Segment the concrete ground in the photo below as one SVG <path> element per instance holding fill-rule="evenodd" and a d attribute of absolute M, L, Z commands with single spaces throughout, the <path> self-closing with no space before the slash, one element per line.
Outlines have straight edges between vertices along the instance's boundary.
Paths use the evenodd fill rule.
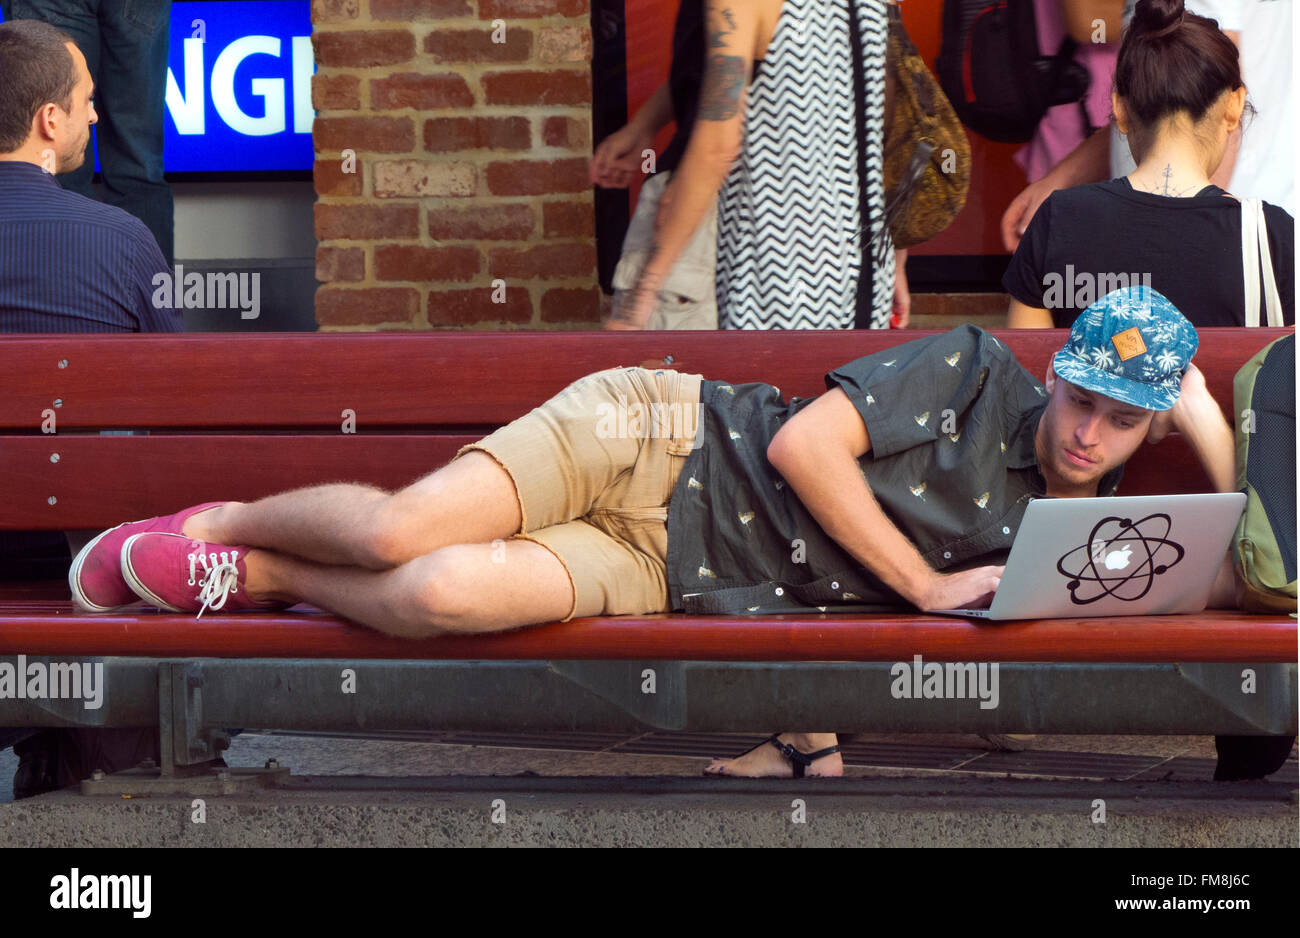
<path fill-rule="evenodd" d="M 1035 737 L 1022 752 L 1003 752 L 974 736 L 858 736 L 846 749 L 846 779 L 726 780 L 699 776 L 710 755 L 734 755 L 762 736 L 648 733 L 637 736 L 566 734 L 529 738 L 500 734 L 382 734 L 380 739 L 251 731 L 236 737 L 225 759 L 233 769 L 262 767 L 271 758 L 293 770 L 290 784 L 278 790 L 204 797 L 201 824 L 193 796 L 83 796 L 74 789 L 0 806 L 0 843 L 16 846 L 348 845 L 353 846 L 544 845 L 779 846 L 1296 846 L 1296 756 L 1278 773 L 1262 782 L 1212 783 L 1214 744 L 1209 737 Z M 12 753 L 0 754 L 0 803 L 11 799 Z"/>

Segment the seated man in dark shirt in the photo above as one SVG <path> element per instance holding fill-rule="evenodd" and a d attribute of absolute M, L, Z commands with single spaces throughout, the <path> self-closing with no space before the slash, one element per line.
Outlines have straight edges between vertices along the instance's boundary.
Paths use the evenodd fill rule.
<path fill-rule="evenodd" d="M 581 616 L 653 612 L 756 613 L 910 605 L 925 611 L 987 603 L 1031 498 L 1113 495 L 1125 462 L 1144 440 L 1162 438 L 1173 426 L 1186 435 L 1222 492 L 1234 485 L 1233 436 L 1191 360 L 1198 342 L 1193 327 L 1161 295 L 1138 288 L 1112 293 L 1081 317 L 1040 385 L 991 334 L 970 326 L 903 344 L 830 371 L 821 397 L 786 403 L 770 384 L 735 385 L 665 370 L 613 369 L 584 377 L 537 409 L 463 450 L 453 462 L 396 493 L 350 484 L 318 486 L 247 502 L 205 503 L 173 516 L 126 523 L 101 534 L 73 563 L 72 591 L 83 606 L 104 611 L 140 598 L 171 611 L 263 609 L 304 601 L 398 637 L 493 631 Z M 823 748 L 812 735 L 791 738 L 802 750 Z M 833 752 L 817 771 L 828 775 L 840 762 Z"/>
<path fill-rule="evenodd" d="M 16 19 L 0 25 L 0 332 L 182 332 L 183 320 L 169 304 L 156 304 L 158 274 L 171 275 L 155 239 L 144 223 L 122 210 L 64 190 L 55 177 L 82 164 L 91 125 L 98 119 L 93 105 L 93 84 L 83 55 L 67 35 L 46 23 Z"/>
<path fill-rule="evenodd" d="M 84 57 L 68 35 L 43 22 L 15 20 L 0 24 L 0 333 L 170 332 L 184 330 L 183 318 L 168 304 L 154 304 L 157 275 L 171 276 L 153 235 L 141 221 L 123 211 L 63 189 L 55 177 L 82 164 L 91 127 L 97 118 L 93 104 L 93 83 Z M 127 768 L 139 761 L 141 730 L 47 730 L 34 737 L 31 730 L 0 728 L 0 751 L 12 743 L 22 758 L 14 792 L 20 797 L 74 781 L 93 769 Z M 63 531 L 0 531 L 0 580 L 62 578 L 72 557 Z M 70 532 L 76 550 L 87 535 Z"/>

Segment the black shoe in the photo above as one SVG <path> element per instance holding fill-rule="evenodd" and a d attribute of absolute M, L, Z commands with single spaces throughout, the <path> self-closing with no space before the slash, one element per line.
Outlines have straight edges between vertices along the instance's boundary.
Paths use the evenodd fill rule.
<path fill-rule="evenodd" d="M 1288 758 L 1296 740 L 1296 736 L 1216 736 L 1215 741 L 1218 760 L 1213 778 L 1217 781 L 1228 781 L 1261 779 L 1281 768 Z"/>
<path fill-rule="evenodd" d="M 27 798 L 59 789 L 57 781 L 58 745 L 54 733 L 47 730 L 35 734 L 14 745 L 15 754 L 19 756 L 19 765 L 15 773 L 13 787 L 15 800 Z"/>

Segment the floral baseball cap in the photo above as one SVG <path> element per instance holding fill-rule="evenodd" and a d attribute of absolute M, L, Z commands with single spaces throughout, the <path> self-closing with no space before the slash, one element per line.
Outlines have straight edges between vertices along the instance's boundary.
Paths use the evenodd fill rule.
<path fill-rule="evenodd" d="M 1195 327 L 1158 291 L 1141 285 L 1117 289 L 1089 305 L 1074 322 L 1066 345 L 1052 358 L 1056 376 L 1074 385 L 1143 409 L 1166 411 L 1173 407 L 1179 396 L 1182 378 L 1199 345 Z"/>

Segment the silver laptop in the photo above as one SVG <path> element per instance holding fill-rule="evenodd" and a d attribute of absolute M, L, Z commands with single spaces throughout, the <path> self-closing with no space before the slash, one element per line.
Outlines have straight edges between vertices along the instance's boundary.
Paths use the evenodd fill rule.
<path fill-rule="evenodd" d="M 1041 498 L 1030 501 L 1016 536 L 1000 584 L 989 609 L 938 610 L 940 614 L 996 619 L 1062 618 L 1193 613 L 1204 609 L 1247 498 L 1241 493 L 1090 498 Z"/>

